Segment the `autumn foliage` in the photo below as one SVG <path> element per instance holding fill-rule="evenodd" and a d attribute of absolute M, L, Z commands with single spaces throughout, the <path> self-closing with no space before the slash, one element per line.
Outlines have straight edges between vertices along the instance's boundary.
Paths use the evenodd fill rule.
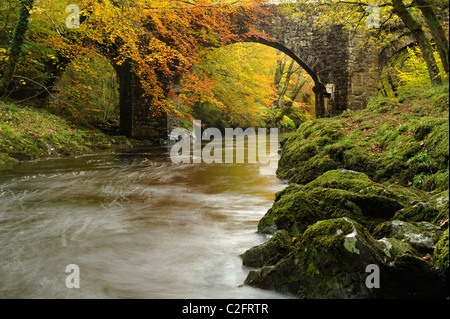
<path fill-rule="evenodd" d="M 262 8 L 254 4 L 241 4 L 237 5 L 207 0 L 191 1 L 161 1 L 149 0 L 127 1 L 85 1 L 80 9 L 82 20 L 79 28 L 69 30 L 64 27 L 61 13 L 66 1 L 57 1 L 45 0 L 37 10 L 49 19 L 50 27 L 54 27 L 58 32 L 58 45 L 66 55 L 77 56 L 88 50 L 94 50 L 108 57 L 118 67 L 126 61 L 131 62 L 142 81 L 145 90 L 152 100 L 154 106 L 166 109 L 171 106 L 165 99 L 173 86 L 187 70 L 197 63 L 202 55 L 208 48 L 221 46 L 243 40 L 258 33 L 251 27 L 251 22 L 263 15 Z M 239 25 L 233 24 L 237 14 L 246 19 L 238 19 Z M 55 8 L 54 3 L 58 4 Z"/>

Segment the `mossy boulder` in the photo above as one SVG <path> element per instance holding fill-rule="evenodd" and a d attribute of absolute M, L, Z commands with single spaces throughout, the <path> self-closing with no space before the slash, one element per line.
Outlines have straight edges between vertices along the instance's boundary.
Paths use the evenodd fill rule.
<path fill-rule="evenodd" d="M 428 203 L 424 202 L 417 203 L 413 206 L 404 208 L 395 213 L 394 219 L 405 221 L 419 222 L 424 221 L 432 222 L 436 222 L 439 217 L 441 213 L 440 209 L 432 206 Z"/>
<path fill-rule="evenodd" d="M 443 276 L 445 277 L 445 280 L 448 287 L 449 277 L 449 229 L 447 228 L 445 232 L 440 239 L 436 245 L 434 252 L 434 255 L 435 263 Z"/>
<path fill-rule="evenodd" d="M 380 223 L 394 216 L 396 212 L 404 207 L 396 198 L 396 194 L 390 191 L 382 185 L 373 182 L 364 174 L 349 170 L 341 169 L 326 172 L 316 179 L 305 185 L 292 184 L 282 191 L 276 194 L 275 202 L 272 207 L 260 221 L 258 227 L 260 233 L 271 233 L 281 229 L 287 230 L 291 236 L 297 237 L 305 231 L 307 227 L 320 220 L 344 217 L 350 218 L 372 230 Z"/>
<path fill-rule="evenodd" d="M 290 183 L 305 184 L 312 181 L 324 173 L 330 170 L 334 170 L 339 168 L 339 164 L 332 159 L 320 155 L 316 155 L 307 161 L 283 174 L 284 173 L 278 173 L 281 179 L 289 179 Z"/>
<path fill-rule="evenodd" d="M 287 292 L 306 298 L 369 298 L 373 293 L 364 286 L 366 276 L 365 269 L 368 264 L 380 263 L 383 253 L 381 249 L 377 249 L 377 243 L 362 226 L 347 218 L 337 218 L 318 222 L 312 225 L 304 232 L 292 253 L 273 267 L 262 276 L 249 276 L 245 283 L 252 286 Z"/>
<path fill-rule="evenodd" d="M 286 230 L 280 230 L 275 233 L 267 242 L 249 249 L 245 253 L 241 255 L 244 265 L 250 267 L 254 267 L 261 268 L 259 267 L 274 265 L 280 260 L 289 254 L 294 248 L 292 238 Z"/>
<path fill-rule="evenodd" d="M 274 203 L 272 207 L 259 222 L 258 227 L 258 231 L 261 233 L 273 233 L 277 230 L 287 230 L 292 237 L 297 237 L 311 224 L 323 219 L 324 217 L 318 206 L 317 202 L 304 190 L 304 187 L 295 184 L 291 185 L 280 193 L 276 195 L 277 200 Z"/>
<path fill-rule="evenodd" d="M 443 233 L 439 223 L 448 204 L 448 197 L 445 193 L 429 194 L 418 190 L 397 185 L 386 185 L 374 182 L 366 174 L 346 169 L 339 169 L 326 172 L 307 184 L 292 184 L 276 194 L 273 206 L 260 221 L 258 228 L 260 232 L 275 233 L 267 247 L 261 245 L 247 252 L 251 257 L 253 267 L 262 267 L 251 271 L 244 284 L 291 293 L 303 298 L 390 298 L 441 297 L 447 294 L 442 279 L 442 272 L 437 271 L 434 263 L 438 257 L 434 256 L 437 244 Z M 364 268 L 370 264 L 378 265 L 382 276 L 383 287 L 379 289 L 366 288 L 365 281 L 368 275 Z M 295 245 L 288 242 L 293 236 L 298 238 Z M 281 252 L 277 254 L 276 247 L 281 247 Z M 426 289 L 429 284 L 435 288 Z"/>
<path fill-rule="evenodd" d="M 386 240 L 376 240 L 365 227 L 353 220 L 345 217 L 334 219 L 322 220 L 308 227 L 297 242 L 293 251 L 275 265 L 251 271 L 243 284 L 293 294 L 301 298 L 348 298 L 352 299 L 383 298 L 443 298 L 447 292 L 440 275 L 431 262 L 414 256 L 408 248 L 404 248 L 404 253 L 399 253 L 394 256 L 386 252 Z M 369 265 L 377 269 L 381 283 L 378 288 L 366 284 L 371 272 L 367 270 Z M 397 247 L 403 247 L 401 242 Z M 434 289 L 425 289 L 432 286 Z"/>
<path fill-rule="evenodd" d="M 378 239 L 382 239 L 385 243 L 387 247 L 386 253 L 391 257 L 395 258 L 399 254 L 409 253 L 413 256 L 425 256 L 431 254 L 434 250 L 438 241 L 442 237 L 443 230 L 436 226 L 428 222 L 407 222 L 398 220 L 394 220 L 380 224 L 373 232 L 373 236 Z"/>

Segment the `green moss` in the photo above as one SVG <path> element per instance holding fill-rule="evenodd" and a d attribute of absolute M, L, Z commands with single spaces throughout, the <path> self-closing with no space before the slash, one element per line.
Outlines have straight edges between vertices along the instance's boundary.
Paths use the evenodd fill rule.
<path fill-rule="evenodd" d="M 313 181 L 306 185 L 306 189 L 311 189 L 316 187 L 340 189 L 355 192 L 357 192 L 370 186 L 372 186 L 372 182 L 369 177 L 365 174 L 354 171 L 342 169 L 340 170 L 336 170 L 328 171 L 321 175 Z"/>
<path fill-rule="evenodd" d="M 383 238 L 378 241 L 383 244 L 385 248 L 383 250 L 386 255 L 391 259 L 394 260 L 399 257 L 406 255 L 415 256 L 416 253 L 414 251 L 411 245 L 403 240 L 397 238 L 387 237 L 381 237 Z"/>
<path fill-rule="evenodd" d="M 282 193 L 272 207 L 260 221 L 258 225 L 259 232 L 265 233 L 269 233 L 274 230 L 281 229 L 288 230 L 290 234 L 295 237 L 301 233 L 311 224 L 323 218 L 322 214 L 319 209 L 317 202 L 312 199 L 302 188 L 298 188 L 292 185 Z"/>
<path fill-rule="evenodd" d="M 243 265 L 251 267 L 260 267 L 274 265 L 280 260 L 289 254 L 293 250 L 293 246 L 292 239 L 288 232 L 284 230 L 280 230 L 275 233 L 266 243 L 256 246 L 246 251 L 242 256 L 243 260 Z"/>
<path fill-rule="evenodd" d="M 372 230 L 378 224 L 386 219 L 394 216 L 395 212 L 404 207 L 397 199 L 395 193 L 389 191 L 385 186 L 372 182 L 365 174 L 347 170 L 332 170 L 325 173 L 313 181 L 305 185 L 292 184 L 282 191 L 276 194 L 276 198 L 272 207 L 260 221 L 258 228 L 260 232 L 272 232 L 278 229 L 287 230 L 291 235 L 296 237 L 303 233 L 308 226 L 320 220 L 344 217 L 350 218 Z"/>
<path fill-rule="evenodd" d="M 381 246 L 376 243 L 365 228 L 356 222 L 346 218 L 339 218 L 320 221 L 309 227 L 302 236 L 297 246 L 297 251 L 292 256 L 294 267 L 294 279 L 289 282 L 296 282 L 300 288 L 297 293 L 305 295 L 310 298 L 324 297 L 333 298 L 347 298 L 357 293 L 358 288 L 364 275 L 362 271 L 353 271 L 352 269 L 363 267 L 360 263 L 374 262 L 370 258 L 382 255 Z"/>
<path fill-rule="evenodd" d="M 113 145 L 111 138 L 95 129 L 86 127 L 78 127 L 61 118 L 49 113 L 44 110 L 25 106 L 18 106 L 11 103 L 0 101 L 0 162 L 8 162 L 14 160 L 27 160 L 45 157 L 67 155 L 88 152 L 94 150 L 109 148 Z M 113 140 L 129 143 L 126 139 L 117 137 Z"/>
<path fill-rule="evenodd" d="M 424 203 L 419 203 L 411 207 L 407 207 L 396 212 L 393 218 L 404 221 L 420 222 L 421 221 L 435 222 L 440 214 L 440 210 L 438 208 L 427 205 Z"/>
<path fill-rule="evenodd" d="M 307 275 L 310 276 L 316 275 L 320 274 L 319 270 L 315 267 L 313 263 L 310 263 L 308 266 L 307 271 Z"/>
<path fill-rule="evenodd" d="M 327 171 L 332 170 L 339 168 L 339 164 L 330 158 L 324 157 L 320 155 L 316 155 L 292 171 L 289 171 L 288 174 L 284 175 L 285 177 L 289 177 L 289 181 L 292 183 L 305 184 L 312 181 Z"/>
<path fill-rule="evenodd" d="M 305 232 L 302 236 L 299 245 L 301 247 L 308 249 L 308 247 L 320 247 L 333 250 L 339 250 L 343 247 L 345 236 L 353 231 L 352 224 L 343 218 L 334 219 L 324 220 L 318 222 L 310 226 Z"/>
<path fill-rule="evenodd" d="M 431 106 L 430 101 L 435 95 L 429 93 L 434 92 L 440 96 L 439 101 L 448 94 L 448 86 L 443 85 L 435 88 L 421 89 L 414 94 L 414 98 L 407 98 L 404 102 L 383 98 L 375 98 L 365 110 L 348 112 L 343 116 L 316 120 L 303 123 L 295 134 L 283 147 L 277 175 L 292 182 L 303 184 L 310 182 L 328 170 L 342 168 L 366 173 L 373 181 L 395 183 L 407 186 L 414 182 L 413 186 L 429 191 L 448 188 L 449 142 L 448 109 L 441 111 Z M 411 101 L 423 105 L 421 114 L 415 113 L 411 106 Z M 388 112 L 385 107 L 396 107 Z M 419 181 L 425 177 L 424 183 Z"/>
<path fill-rule="evenodd" d="M 444 169 L 448 169 L 449 163 L 449 129 L 448 120 L 441 125 L 437 126 L 425 141 L 424 143 L 424 147 L 428 152 L 432 161 L 436 164 L 434 170 Z"/>
<path fill-rule="evenodd" d="M 372 229 L 379 223 L 388 218 L 392 218 L 396 211 L 404 207 L 399 202 L 391 198 L 370 194 L 359 194 L 340 189 L 336 189 L 316 187 L 308 192 L 308 195 L 320 202 L 319 206 L 323 215 L 327 218 L 332 218 L 347 217 L 352 219 L 370 229 Z"/>
<path fill-rule="evenodd" d="M 381 297 L 390 296 L 403 297 L 441 295 L 441 277 L 436 275 L 433 263 L 436 258 L 448 275 L 448 229 L 444 238 L 436 245 L 443 231 L 439 227 L 441 221 L 448 219 L 448 105 L 434 106 L 448 100 L 448 85 L 419 89 L 412 94 L 403 96 L 403 100 L 389 99 L 373 100 L 365 110 L 346 112 L 341 116 L 305 122 L 283 146 L 277 175 L 294 183 L 281 192 L 277 193 L 275 203 L 259 224 L 283 229 L 299 238 L 295 245 L 295 250 L 276 264 L 259 283 L 263 287 L 296 293 L 301 297 L 312 298 L 343 298 L 368 297 L 360 287 L 367 275 L 360 270 L 372 263 L 378 264 L 382 269 L 384 288 L 369 292 L 371 297 L 379 292 Z M 416 258 L 430 254 L 435 250 L 435 255 L 429 259 Z M 433 291 L 425 289 L 430 285 L 437 288 Z M 418 183 L 422 178 L 425 188 Z"/>
<path fill-rule="evenodd" d="M 448 278 L 449 266 L 449 230 L 447 227 L 447 229 L 441 238 L 436 245 L 434 252 L 435 263 L 443 273 L 445 273 Z"/>

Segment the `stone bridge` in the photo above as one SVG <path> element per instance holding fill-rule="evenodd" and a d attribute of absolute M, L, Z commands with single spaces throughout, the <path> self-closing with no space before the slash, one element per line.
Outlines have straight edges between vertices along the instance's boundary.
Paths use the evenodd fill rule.
<path fill-rule="evenodd" d="M 317 16 L 310 15 L 308 22 L 301 22 L 290 13 L 283 13 L 279 5 L 268 5 L 266 10 L 271 13 L 254 27 L 266 34 L 264 38 L 250 38 L 245 41 L 261 43 L 277 49 L 287 54 L 306 70 L 315 82 L 314 92 L 316 96 L 315 109 L 316 117 L 327 117 L 339 114 L 348 109 L 353 110 L 365 108 L 369 98 L 377 94 L 379 79 L 382 70 L 389 58 L 404 47 L 411 45 L 412 40 L 406 36 L 402 40 L 382 48 L 371 47 L 364 41 L 364 37 L 354 32 L 344 30 L 342 26 L 336 25 L 320 29 L 314 26 L 313 21 Z M 121 133 L 127 136 L 139 139 L 167 138 L 170 125 L 167 115 L 156 114 L 152 109 L 149 100 L 144 97 L 139 79 L 131 70 L 130 65 L 126 64 L 116 68 L 120 86 L 120 127 Z"/>

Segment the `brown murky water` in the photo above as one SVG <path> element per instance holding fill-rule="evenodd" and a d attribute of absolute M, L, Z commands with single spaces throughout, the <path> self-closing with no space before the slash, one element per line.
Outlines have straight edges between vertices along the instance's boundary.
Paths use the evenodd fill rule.
<path fill-rule="evenodd" d="M 256 233 L 257 223 L 271 206 L 276 192 L 285 186 L 275 176 L 274 167 L 261 168 L 256 164 L 173 164 L 170 160 L 168 147 L 148 147 L 121 150 L 63 159 L 52 159 L 5 166 L 0 169 L 0 298 L 287 298 L 287 296 L 249 287 L 240 287 L 250 269 L 243 267 L 240 255 L 249 248 L 268 239 Z M 80 288 L 66 288 L 66 278 L 71 274 L 64 272 L 69 264 L 77 264 L 80 272 Z"/>

